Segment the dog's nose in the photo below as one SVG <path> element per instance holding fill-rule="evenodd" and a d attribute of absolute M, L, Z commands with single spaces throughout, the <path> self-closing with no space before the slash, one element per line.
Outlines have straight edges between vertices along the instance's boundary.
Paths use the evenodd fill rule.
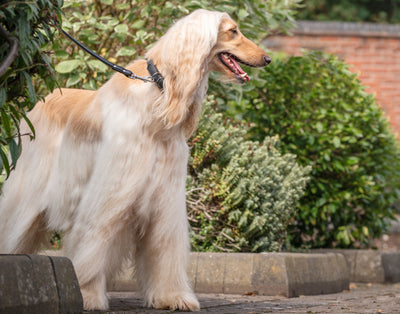
<path fill-rule="evenodd" d="M 271 63 L 272 59 L 271 60 L 270 56 L 266 55 L 263 57 L 263 59 L 265 63 L 265 65 L 267 65 Z"/>

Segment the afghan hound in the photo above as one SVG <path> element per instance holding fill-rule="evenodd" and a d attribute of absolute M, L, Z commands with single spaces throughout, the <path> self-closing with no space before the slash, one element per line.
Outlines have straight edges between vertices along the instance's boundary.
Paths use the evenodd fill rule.
<path fill-rule="evenodd" d="M 186 141 L 196 128 L 203 100 L 208 87 L 208 78 L 211 71 L 220 72 L 229 82 L 245 83 L 250 79 L 238 63 L 253 67 L 265 67 L 271 60 L 269 56 L 241 33 L 237 25 L 226 13 L 198 10 L 177 21 L 146 54 L 145 58 L 153 62 L 164 79 L 162 89 L 157 84 L 133 80 L 117 73 L 97 91 L 74 89 L 58 89 L 37 104 L 28 116 L 35 127 L 36 135 L 34 140 L 23 139 L 23 150 L 15 170 L 5 184 L 0 202 L 0 253 L 33 253 L 38 251 L 51 230 L 57 230 L 64 233 L 63 253 L 72 260 L 82 292 L 85 309 L 108 309 L 106 282 L 119 270 L 124 259 L 132 261 L 135 266 L 137 280 L 147 306 L 160 309 L 199 310 L 199 304 L 190 286 L 186 270 L 190 248 L 185 199 L 185 187 L 189 149 Z M 140 76 L 148 76 L 147 63 L 143 58 L 129 65 L 128 69 Z M 28 126 L 21 123 L 22 132 L 29 132 Z"/>

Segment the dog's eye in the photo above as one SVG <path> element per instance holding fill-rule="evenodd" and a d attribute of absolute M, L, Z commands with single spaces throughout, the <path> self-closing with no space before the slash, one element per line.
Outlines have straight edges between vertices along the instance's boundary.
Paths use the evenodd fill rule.
<path fill-rule="evenodd" d="M 237 34 L 238 32 L 237 28 L 232 28 L 234 29 L 230 29 L 230 30 L 233 34 Z"/>

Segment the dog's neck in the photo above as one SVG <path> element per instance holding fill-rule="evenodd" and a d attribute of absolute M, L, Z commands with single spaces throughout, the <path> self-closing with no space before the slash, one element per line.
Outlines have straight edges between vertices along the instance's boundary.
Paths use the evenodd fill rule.
<path fill-rule="evenodd" d="M 197 128 L 202 109 L 202 103 L 206 95 L 208 88 L 208 83 L 209 73 L 206 73 L 203 78 L 193 98 L 193 102 L 188 108 L 187 116 L 183 123 L 183 126 L 186 138 L 189 138 L 194 132 Z"/>

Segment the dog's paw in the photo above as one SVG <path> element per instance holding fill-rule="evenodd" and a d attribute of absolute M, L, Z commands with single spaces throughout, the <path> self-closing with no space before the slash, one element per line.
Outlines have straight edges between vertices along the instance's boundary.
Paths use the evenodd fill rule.
<path fill-rule="evenodd" d="M 107 296 L 103 294 L 100 295 L 93 292 L 82 289 L 83 304 L 84 310 L 107 310 L 109 306 L 109 304 Z"/>
<path fill-rule="evenodd" d="M 194 294 L 186 292 L 181 293 L 173 293 L 169 294 L 162 298 L 156 299 L 153 303 L 153 307 L 157 309 L 163 309 L 187 311 L 198 311 L 200 308 L 199 302 Z"/>

